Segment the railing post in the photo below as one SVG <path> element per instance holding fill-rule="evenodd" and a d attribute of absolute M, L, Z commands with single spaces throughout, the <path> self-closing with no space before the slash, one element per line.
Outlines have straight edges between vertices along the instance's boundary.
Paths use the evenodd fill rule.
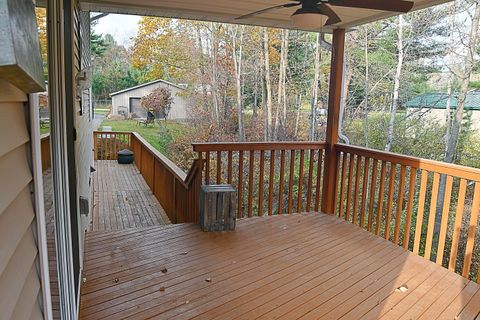
<path fill-rule="evenodd" d="M 324 168 L 324 172 L 321 211 L 325 213 L 334 214 L 335 208 L 337 177 L 337 153 L 335 149 L 335 144 L 338 143 L 338 133 L 340 110 L 342 96 L 344 53 L 345 29 L 335 29 L 333 35 L 329 92 L 328 113 L 326 135 L 326 150 Z"/>

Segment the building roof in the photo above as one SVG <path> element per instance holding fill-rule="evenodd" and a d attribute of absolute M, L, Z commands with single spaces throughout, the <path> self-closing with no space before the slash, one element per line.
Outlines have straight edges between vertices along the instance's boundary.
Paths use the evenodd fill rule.
<path fill-rule="evenodd" d="M 142 0 L 138 1 L 126 0 L 80 0 L 81 9 L 87 11 L 155 16 L 227 23 L 231 23 L 291 29 L 297 29 L 292 23 L 290 15 L 298 8 L 284 8 L 241 20 L 234 20 L 239 16 L 262 9 L 288 2 L 280 0 L 177 0 Z M 360 25 L 398 15 L 393 12 L 387 11 L 341 7 L 336 6 L 335 11 L 342 21 L 332 26 L 323 27 L 321 32 L 330 32 L 337 28 L 350 29 Z M 414 0 L 414 6 L 412 10 L 418 10 L 450 1 L 448 0 Z"/>
<path fill-rule="evenodd" d="M 423 108 L 442 109 L 446 109 L 448 98 L 448 94 L 444 93 L 427 93 L 418 96 L 412 99 L 405 104 L 406 108 Z M 466 110 L 480 110 L 480 91 L 472 91 L 467 94 L 467 96 L 464 108 Z M 455 110 L 458 104 L 457 98 L 458 94 L 453 94 L 450 98 L 450 107 Z"/>
<path fill-rule="evenodd" d="M 186 89 L 176 84 L 167 81 L 165 80 L 159 79 L 149 82 L 145 83 L 132 87 L 121 90 L 110 94 L 110 96 L 113 96 L 130 91 L 140 88 L 157 83 L 165 83 L 165 84 L 173 86 L 179 89 L 183 90 Z"/>

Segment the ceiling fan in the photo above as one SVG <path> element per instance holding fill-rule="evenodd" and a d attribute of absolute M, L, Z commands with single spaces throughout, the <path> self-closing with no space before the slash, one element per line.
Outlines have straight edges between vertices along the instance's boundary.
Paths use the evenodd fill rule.
<path fill-rule="evenodd" d="M 235 20 L 242 20 L 271 11 L 284 8 L 290 8 L 300 6 L 300 8 L 293 13 L 291 17 L 294 25 L 301 29 L 312 30 L 318 29 L 325 25 L 332 25 L 341 22 L 340 18 L 335 12 L 332 7 L 346 7 L 368 9 L 404 13 L 409 12 L 412 8 L 415 2 L 400 0 L 313 0 L 290 0 L 289 3 L 274 6 L 260 10 L 235 18 Z"/>

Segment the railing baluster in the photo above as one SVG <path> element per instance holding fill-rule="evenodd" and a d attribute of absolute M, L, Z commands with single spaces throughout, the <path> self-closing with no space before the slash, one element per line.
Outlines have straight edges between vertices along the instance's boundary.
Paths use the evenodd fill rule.
<path fill-rule="evenodd" d="M 418 254 L 419 252 L 422 229 L 424 210 L 426 194 L 426 190 L 428 179 L 428 171 L 423 170 L 421 176 L 421 181 L 419 193 L 418 211 L 417 213 L 416 228 L 414 242 L 413 253 Z"/>
<path fill-rule="evenodd" d="M 248 193 L 248 217 L 252 217 L 253 213 L 253 202 L 252 198 L 253 194 L 253 178 L 254 171 L 253 173 L 254 165 L 254 150 L 251 150 L 249 154 L 249 174 Z"/>
<path fill-rule="evenodd" d="M 280 172 L 280 176 L 279 195 L 279 199 L 278 214 L 282 214 L 283 212 L 283 201 L 284 183 L 285 163 L 285 150 L 281 150 Z"/>
<path fill-rule="evenodd" d="M 304 149 L 300 150 L 300 166 L 299 173 L 298 188 L 297 209 L 297 213 L 301 212 L 303 209 L 303 182 L 304 166 L 304 162 L 305 154 Z"/>
<path fill-rule="evenodd" d="M 372 231 L 373 219 L 373 213 L 375 198 L 376 191 L 376 187 L 378 160 L 374 159 L 372 166 L 372 175 L 370 189 L 369 213 L 368 220 L 368 227 L 367 227 L 369 231 Z"/>
<path fill-rule="evenodd" d="M 232 165 L 232 151 L 229 151 L 228 153 L 228 157 L 227 174 L 227 182 L 228 184 L 232 184 L 232 170 L 233 172 Z"/>
<path fill-rule="evenodd" d="M 273 196 L 274 188 L 273 190 L 274 184 L 274 179 L 275 159 L 275 150 L 271 150 L 270 152 L 270 156 L 269 181 L 269 198 L 268 211 L 268 215 L 272 215 L 273 211 Z"/>
<path fill-rule="evenodd" d="M 396 169 L 396 164 L 392 163 L 390 163 L 390 172 L 389 187 L 389 191 L 387 201 L 387 208 L 386 214 L 385 225 L 384 238 L 388 240 L 390 236 L 391 219 L 391 215 L 393 203 L 394 189 L 395 185 Z"/>
<path fill-rule="evenodd" d="M 397 244 L 399 243 L 400 229 L 401 217 L 403 210 L 404 189 L 405 185 L 406 171 L 406 167 L 402 165 L 400 171 L 400 177 L 398 193 L 397 200 L 397 204 L 395 220 L 394 235 L 393 243 Z"/>
<path fill-rule="evenodd" d="M 210 184 L 210 152 L 208 151 L 206 152 L 205 161 L 205 184 L 208 185 Z"/>
<path fill-rule="evenodd" d="M 111 137 L 113 137 L 113 151 L 112 158 L 113 160 L 117 159 L 117 136 L 116 134 L 112 134 Z"/>
<path fill-rule="evenodd" d="M 474 244 L 476 229 L 478 222 L 479 211 L 480 201 L 480 182 L 477 181 L 475 184 L 474 194 L 472 203 L 471 212 L 468 230 L 467 237 L 467 241 L 463 268 L 462 275 L 467 278 L 469 274 L 471 266 L 473 249 L 474 248 Z"/>
<path fill-rule="evenodd" d="M 320 191 L 322 187 L 322 177 L 323 169 L 322 171 L 323 157 L 323 151 L 321 148 L 318 152 L 318 158 L 316 178 L 315 196 L 314 211 L 317 212 L 319 211 L 320 201 Z"/>
<path fill-rule="evenodd" d="M 365 217 L 366 205 L 368 189 L 369 166 L 370 162 L 370 158 L 365 158 L 364 161 L 363 179 L 362 192 L 362 201 L 360 215 L 360 222 L 359 226 L 363 228 L 365 221 Z"/>
<path fill-rule="evenodd" d="M 293 148 L 290 152 L 290 162 L 289 181 L 288 201 L 288 214 L 292 214 L 293 198 L 293 185 L 294 173 L 295 155 L 295 151 Z"/>
<path fill-rule="evenodd" d="M 381 165 L 380 183 L 379 187 L 378 206 L 377 212 L 376 223 L 376 227 L 375 234 L 378 235 L 380 234 L 381 223 L 381 219 L 383 215 L 384 192 L 385 181 L 386 171 L 386 162 L 382 160 Z"/>
<path fill-rule="evenodd" d="M 345 195 L 345 184 L 346 174 L 347 158 L 348 154 L 343 152 L 342 157 L 342 164 L 340 192 L 340 196 L 339 209 L 338 215 L 341 219 L 343 216 L 344 207 Z"/>
<path fill-rule="evenodd" d="M 410 168 L 410 177 L 409 184 L 408 199 L 406 211 L 406 218 L 404 230 L 403 247 L 403 248 L 408 249 L 408 246 L 410 238 L 410 231 L 412 214 L 413 204 L 415 193 L 416 176 L 417 170 L 414 168 Z"/>
<path fill-rule="evenodd" d="M 199 176 L 200 184 L 203 184 L 203 175 L 202 177 L 203 169 L 203 165 L 200 169 L 199 173 L 200 177 Z M 203 154 L 202 152 L 198 152 L 198 158 L 201 164 L 203 161 Z"/>
<path fill-rule="evenodd" d="M 221 163 L 222 153 L 221 151 L 217 151 L 217 156 L 216 154 L 217 159 L 216 174 L 216 182 L 217 184 L 221 184 Z"/>
<path fill-rule="evenodd" d="M 242 218 L 242 204 L 243 184 L 243 163 L 244 157 L 243 150 L 242 150 L 240 151 L 239 152 L 239 166 L 238 187 L 237 192 L 238 200 L 237 198 L 238 203 L 237 208 L 237 216 L 238 218 Z"/>
<path fill-rule="evenodd" d="M 94 160 L 98 160 L 98 133 L 94 132 L 93 135 L 94 139 L 93 143 L 94 141 Z"/>
<path fill-rule="evenodd" d="M 440 174 L 434 173 L 433 183 L 432 188 L 432 192 L 428 222 L 425 253 L 425 257 L 428 261 L 430 258 L 432 245 L 435 222 L 438 194 L 439 186 Z"/>
<path fill-rule="evenodd" d="M 451 195 L 452 191 L 453 177 L 451 176 L 447 176 L 446 181 L 445 191 L 444 198 L 444 203 L 442 211 L 442 215 L 438 245 L 436 263 L 442 266 L 443 262 L 444 250 L 445 246 L 446 236 L 447 231 L 448 221 L 450 210 Z"/>
<path fill-rule="evenodd" d="M 310 149 L 309 160 L 308 178 L 307 191 L 307 198 L 306 211 L 310 213 L 311 205 L 312 194 L 313 182 L 313 177 L 314 155 L 315 157 L 314 149 Z"/>
<path fill-rule="evenodd" d="M 351 200 L 351 196 L 353 180 L 353 172 L 355 156 L 354 154 L 350 154 L 349 165 L 348 179 L 347 192 L 346 210 L 345 219 L 350 222 L 350 214 L 351 214 L 350 210 Z"/>
<path fill-rule="evenodd" d="M 258 210 L 257 215 L 262 217 L 263 213 L 263 201 L 264 181 L 264 157 L 265 151 L 261 149 L 260 156 L 260 162 L 259 181 L 259 195 Z"/>
<path fill-rule="evenodd" d="M 458 246 L 460 237 L 461 227 L 463 219 L 464 207 L 467 185 L 467 179 L 461 179 L 460 183 L 456 213 L 453 231 L 452 241 L 451 248 L 449 263 L 449 270 L 455 271 L 457 258 Z"/>
<path fill-rule="evenodd" d="M 361 171 L 362 157 L 358 155 L 356 163 L 356 175 L 355 179 L 354 196 L 353 210 L 352 219 L 352 223 L 355 224 L 357 223 L 357 218 L 359 198 L 360 179 Z"/>

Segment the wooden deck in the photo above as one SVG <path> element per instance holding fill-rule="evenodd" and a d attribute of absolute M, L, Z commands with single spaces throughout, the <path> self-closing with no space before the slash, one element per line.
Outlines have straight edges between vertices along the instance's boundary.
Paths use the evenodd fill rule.
<path fill-rule="evenodd" d="M 366 231 L 332 216 L 322 214 L 308 215 L 293 214 L 240 220 L 236 232 L 204 233 L 194 224 L 184 224 L 115 231 L 89 232 L 86 239 L 84 276 L 86 281 L 82 287 L 81 308 L 81 319 L 266 319 L 475 319 L 480 311 L 480 286 Z"/>
<path fill-rule="evenodd" d="M 152 226 L 169 224 L 170 222 L 162 207 L 157 200 L 134 164 L 128 165 L 119 165 L 117 161 L 106 160 L 95 162 L 96 171 L 93 178 L 93 191 L 94 205 L 92 219 L 92 231 L 113 230 L 118 230 L 130 228 L 139 228 Z"/>

